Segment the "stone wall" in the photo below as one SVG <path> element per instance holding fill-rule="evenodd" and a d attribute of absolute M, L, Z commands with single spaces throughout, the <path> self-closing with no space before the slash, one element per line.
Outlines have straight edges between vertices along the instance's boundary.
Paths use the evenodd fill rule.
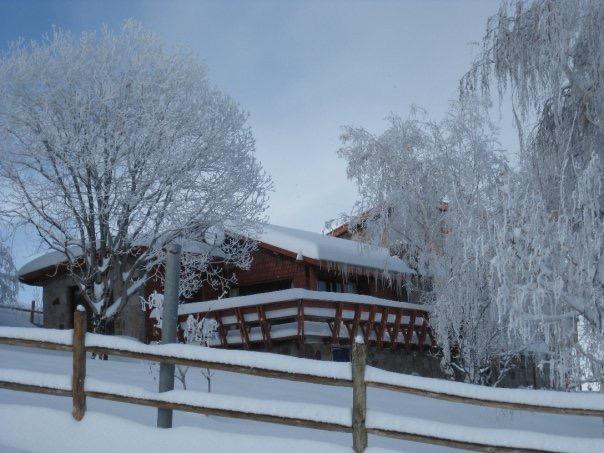
<path fill-rule="evenodd" d="M 435 378 L 443 378 L 444 376 L 440 369 L 438 358 L 433 356 L 428 352 L 410 351 L 400 348 L 393 352 L 390 348 L 379 349 L 371 344 L 368 348 L 367 363 L 372 366 L 389 371 Z M 304 358 L 317 359 L 329 361 L 333 359 L 332 348 L 349 348 L 349 346 L 335 346 L 318 341 L 313 343 L 312 338 L 307 338 L 305 343 L 300 345 L 296 340 L 291 340 L 275 343 L 269 352 Z M 264 347 L 259 345 L 256 350 L 265 351 Z"/>
<path fill-rule="evenodd" d="M 47 284 L 43 287 L 43 324 L 45 328 L 62 329 L 69 329 L 73 328 L 73 309 L 69 287 L 74 285 L 72 281 L 69 277 L 60 277 L 49 280 Z"/>
<path fill-rule="evenodd" d="M 77 294 L 75 285 L 72 279 L 66 276 L 50 279 L 43 288 L 43 305 L 44 327 L 56 329 L 73 329 L 73 312 L 78 304 L 86 305 Z M 140 299 L 142 292 L 131 296 L 119 315 L 115 319 L 113 323 L 113 334 L 129 336 L 144 341 L 146 337 L 146 318 L 145 313 L 142 309 Z"/>

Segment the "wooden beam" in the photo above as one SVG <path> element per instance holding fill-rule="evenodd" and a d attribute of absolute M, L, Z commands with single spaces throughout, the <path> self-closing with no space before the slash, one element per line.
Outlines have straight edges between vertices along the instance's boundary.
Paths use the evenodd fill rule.
<path fill-rule="evenodd" d="M 257 310 L 259 321 L 262 333 L 264 342 L 267 349 L 271 349 L 272 343 L 270 334 L 270 330 L 271 326 L 266 317 L 265 311 L 263 305 L 258 305 Z"/>
<path fill-rule="evenodd" d="M 222 317 L 220 312 L 215 312 L 214 315 L 214 319 L 216 320 L 218 327 L 217 331 L 218 329 L 219 337 L 221 342 L 221 346 L 226 347 L 228 346 L 227 336 L 227 332 L 226 328 L 222 322 Z"/>
<path fill-rule="evenodd" d="M 86 410 L 86 397 L 84 389 L 85 385 L 86 369 L 86 358 L 85 339 L 87 323 L 86 314 L 84 307 L 79 305 L 74 313 L 73 349 L 72 354 L 72 415 L 75 420 L 80 421 L 84 417 Z"/>
<path fill-rule="evenodd" d="M 431 342 L 431 348 L 436 348 L 437 346 L 436 338 L 432 329 L 431 326 L 428 326 L 428 334 L 430 338 Z"/>
<path fill-rule="evenodd" d="M 369 344 L 371 333 L 372 332 L 374 327 L 375 321 L 376 306 L 375 305 L 371 305 L 370 310 L 368 322 L 367 322 L 366 326 L 365 343 Z"/>
<path fill-rule="evenodd" d="M 72 345 L 61 344 L 47 341 L 42 341 L 25 339 L 6 337 L 0 337 L 0 344 L 29 347 L 53 350 L 72 351 Z"/>
<path fill-rule="evenodd" d="M 274 415 L 267 412 L 258 411 L 254 413 L 241 410 L 218 408 L 201 404 L 189 404 L 168 402 L 156 399 L 146 398 L 141 398 L 102 391 L 89 390 L 85 392 L 89 397 L 113 401 L 147 406 L 217 416 L 250 420 L 274 423 L 286 425 L 333 431 L 348 432 L 352 431 L 351 427 L 330 422 L 325 422 L 317 420 L 302 419 L 286 416 Z"/>
<path fill-rule="evenodd" d="M 380 327 L 377 333 L 377 341 L 378 347 L 380 350 L 383 346 L 383 339 L 384 335 L 388 322 L 389 311 L 388 307 L 382 307 L 381 314 L 380 323 Z"/>
<path fill-rule="evenodd" d="M 416 311 L 414 310 L 410 312 L 408 326 L 405 335 L 405 346 L 407 350 L 410 350 L 411 346 L 411 341 L 414 329 L 415 322 L 416 316 Z"/>
<path fill-rule="evenodd" d="M 304 342 L 304 321 L 305 323 L 304 312 L 303 302 L 301 299 L 298 304 L 298 313 L 297 317 L 298 327 L 297 331 L 298 339 L 299 344 L 302 345 Z"/>
<path fill-rule="evenodd" d="M 361 307 L 360 305 L 356 305 L 355 307 L 355 311 L 353 319 L 352 331 L 350 341 L 352 344 L 355 340 L 356 336 L 358 332 L 360 320 L 361 311 Z"/>
<path fill-rule="evenodd" d="M 70 397 L 72 396 L 72 391 L 70 390 L 53 388 L 40 385 L 24 384 L 13 382 L 0 380 L 0 388 L 4 389 L 34 393 L 46 394 L 50 395 Z M 349 386 L 352 384 L 348 384 Z"/>
<path fill-rule="evenodd" d="M 162 362 L 191 367 L 212 369 L 256 376 L 295 381 L 314 383 L 325 385 L 344 386 L 350 387 L 352 383 L 350 379 L 344 379 L 319 376 L 308 373 L 294 373 L 287 371 L 249 365 L 239 365 L 196 359 L 168 356 L 124 350 L 101 347 L 93 347 L 87 346 L 87 351 L 96 353 L 136 359 L 152 362 Z"/>
<path fill-rule="evenodd" d="M 353 330 L 352 322 L 350 321 L 343 321 L 343 325 L 344 325 L 347 331 L 349 339 L 351 343 L 354 341 Z"/>
<path fill-rule="evenodd" d="M 398 335 L 400 330 L 402 314 L 402 309 L 397 309 L 394 323 L 393 332 L 391 335 L 391 347 L 392 351 L 395 351 L 397 347 L 398 343 Z"/>
<path fill-rule="evenodd" d="M 356 341 L 352 343 L 352 350 L 351 365 L 353 388 L 352 423 L 353 433 L 353 449 L 355 453 L 364 453 L 367 446 L 367 431 L 366 427 L 367 409 L 367 388 L 365 383 L 366 361 L 366 344 L 358 343 Z"/>
<path fill-rule="evenodd" d="M 426 319 L 424 319 L 421 327 L 418 346 L 420 351 L 423 351 L 427 333 L 427 329 L 428 325 Z"/>
<path fill-rule="evenodd" d="M 235 312 L 240 332 L 244 349 L 249 349 L 249 337 L 244 317 L 240 308 L 235 308 Z"/>
<path fill-rule="evenodd" d="M 469 441 L 449 439 L 445 437 L 437 437 L 426 434 L 409 431 L 407 432 L 398 431 L 381 428 L 366 428 L 369 434 L 411 441 L 460 449 L 468 451 L 497 452 L 517 452 L 535 453 L 544 451 L 539 449 L 522 449 L 503 446 L 487 440 L 485 442 L 475 441 Z"/>
<path fill-rule="evenodd" d="M 340 341 L 339 340 L 340 329 L 342 317 L 342 304 L 338 302 L 336 309 L 335 319 L 334 324 L 332 335 L 332 344 L 337 345 L 339 345 Z"/>

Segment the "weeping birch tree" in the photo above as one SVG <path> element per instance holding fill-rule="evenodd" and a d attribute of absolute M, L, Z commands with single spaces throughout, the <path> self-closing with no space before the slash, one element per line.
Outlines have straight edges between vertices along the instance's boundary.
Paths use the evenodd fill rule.
<path fill-rule="evenodd" d="M 510 313 L 510 332 L 543 347 L 552 384 L 559 387 L 575 387 L 586 381 L 602 381 L 604 365 L 604 122 L 604 5 L 601 1 L 580 0 L 568 1 L 537 0 L 530 2 L 516 2 L 502 6 L 498 14 L 489 20 L 479 56 L 469 72 L 461 81 L 462 94 L 481 92 L 486 95 L 512 96 L 521 145 L 519 170 L 516 182 L 508 186 L 502 208 L 505 214 L 495 237 L 494 294 L 500 307 Z"/>
<path fill-rule="evenodd" d="M 116 317 L 130 296 L 137 293 L 162 262 L 164 246 L 173 241 L 181 242 L 185 251 L 184 264 L 185 292 L 191 293 L 203 283 L 219 286 L 230 278 L 219 271 L 228 266 L 250 266 L 251 241 L 231 236 L 223 241 L 206 240 L 220 235 L 227 225 L 237 225 L 239 231 L 248 232 L 263 218 L 270 181 L 254 156 L 255 143 L 244 112 L 235 101 L 210 86 L 202 67 L 186 52 L 165 50 L 158 38 L 133 22 L 127 22 L 118 33 L 105 28 L 99 33 L 85 33 L 78 37 L 57 29 L 47 41 L 15 45 L 0 60 L 0 173 L 3 212 L 13 223 L 32 225 L 48 248 L 64 253 L 68 272 L 75 281 L 98 324 Z"/>
<path fill-rule="evenodd" d="M 511 359 L 523 351 L 523 345 L 507 334 L 506 314 L 500 311 L 492 294 L 490 261 L 494 255 L 493 238 L 502 212 L 498 205 L 499 187 L 510 171 L 496 140 L 496 131 L 486 115 L 486 107 L 479 98 L 467 97 L 463 101 L 454 103 L 444 121 L 434 122 L 415 108 L 407 119 L 391 117 L 386 131 L 378 136 L 359 128 L 345 128 L 339 153 L 348 163 L 348 176 L 356 181 L 361 197 L 351 224 L 362 224 L 367 233 L 364 238 L 389 247 L 392 252 L 405 258 L 422 278 L 411 290 L 420 294 L 420 301 L 432 305 L 431 323 L 443 352 L 442 366 L 445 371 L 469 382 L 497 385 L 511 365 Z"/>

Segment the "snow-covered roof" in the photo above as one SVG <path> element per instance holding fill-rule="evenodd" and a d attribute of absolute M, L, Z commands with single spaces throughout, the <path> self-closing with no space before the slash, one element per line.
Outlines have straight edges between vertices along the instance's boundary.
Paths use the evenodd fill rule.
<path fill-rule="evenodd" d="M 351 240 L 338 238 L 317 233 L 281 226 L 266 224 L 255 238 L 263 243 L 286 250 L 296 255 L 321 261 L 335 263 L 343 267 L 348 266 L 372 269 L 378 271 L 384 271 L 407 274 L 415 273 L 403 259 L 392 256 L 386 248 L 366 244 Z"/>
<path fill-rule="evenodd" d="M 344 302 L 358 304 L 374 305 L 413 310 L 430 311 L 430 307 L 422 305 L 379 298 L 372 296 L 349 293 L 340 293 L 334 292 L 316 291 L 300 288 L 292 288 L 283 290 L 255 294 L 244 296 L 238 296 L 208 301 L 194 302 L 180 305 L 178 311 L 179 315 L 191 314 L 195 313 L 258 305 L 259 304 L 267 304 L 285 301 L 304 299 L 309 300 Z"/>
<path fill-rule="evenodd" d="M 60 264 L 69 261 L 65 253 L 60 251 L 46 251 L 31 257 L 24 265 L 20 267 L 17 273 L 19 277 L 44 269 L 60 265 Z M 79 256 L 81 253 L 81 248 L 72 247 L 70 251 L 75 256 Z"/>
<path fill-rule="evenodd" d="M 24 265 L 20 267 L 17 273 L 19 278 L 31 273 L 54 267 L 64 263 L 68 262 L 68 256 L 62 251 L 53 250 L 51 251 L 46 251 L 31 257 Z M 191 253 L 207 253 L 217 257 L 223 254 L 219 248 L 208 244 L 204 242 L 187 239 L 182 244 L 183 251 Z M 80 246 L 73 245 L 69 247 L 69 253 L 72 258 L 77 258 L 82 254 Z M 143 240 L 137 242 L 134 246 L 138 246 L 145 247 L 148 243 Z"/>
<path fill-rule="evenodd" d="M 415 273 L 402 259 L 390 255 L 389 251 L 385 248 L 302 230 L 269 224 L 264 224 L 253 238 L 265 244 L 288 251 L 301 258 L 308 258 L 337 265 L 344 271 L 346 267 L 352 267 L 370 269 L 379 272 L 392 272 L 402 274 L 411 274 Z M 22 277 L 28 274 L 58 265 L 67 261 L 66 255 L 60 251 L 48 251 L 33 257 L 18 270 L 18 276 Z M 193 252 L 220 254 L 220 249 L 202 242 L 189 240 L 183 245 L 183 249 Z M 81 247 L 72 245 L 70 252 L 74 257 L 81 255 Z"/>

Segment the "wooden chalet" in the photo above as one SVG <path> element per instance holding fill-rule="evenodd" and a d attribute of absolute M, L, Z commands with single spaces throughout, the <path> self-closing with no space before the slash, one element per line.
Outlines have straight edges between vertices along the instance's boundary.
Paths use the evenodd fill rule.
<path fill-rule="evenodd" d="M 331 360 L 347 360 L 352 339 L 360 334 L 370 346 L 370 356 L 377 363 L 386 368 L 437 376 L 437 367 L 428 356 L 429 350 L 436 345 L 429 323 L 429 313 L 425 306 L 415 303 L 413 291 L 408 290 L 410 279 L 416 276 L 404 261 L 390 255 L 386 249 L 370 246 L 351 240 L 273 225 L 266 225 L 258 239 L 259 243 L 249 270 L 236 271 L 237 285 L 231 289 L 229 297 L 217 299 L 208 288 L 201 291 L 196 301 L 183 304 L 179 307 L 180 322 L 185 322 L 188 316 L 214 318 L 218 324 L 218 338 L 213 342 L 216 347 L 264 350 L 311 358 Z M 418 371 L 411 362 L 418 362 L 418 354 L 426 359 Z"/>
<path fill-rule="evenodd" d="M 383 368 L 432 376 L 439 375 L 438 361 L 429 354 L 435 343 L 429 323 L 429 313 L 426 307 L 418 304 L 408 282 L 416 276 L 404 261 L 390 255 L 386 249 L 367 245 L 352 240 L 273 225 L 265 225 L 258 238 L 258 249 L 254 252 L 251 267 L 247 270 L 235 270 L 236 284 L 223 299 L 212 288 L 204 287 L 191 299 L 179 306 L 179 321 L 184 322 L 190 315 L 198 318 L 209 317 L 218 321 L 218 335 L 211 346 L 217 347 L 262 350 L 325 360 L 348 360 L 350 341 L 360 334 L 369 345 L 369 360 Z M 38 263 L 28 263 L 20 272 L 21 282 L 43 286 L 44 326 L 55 328 L 72 328 L 73 308 L 79 303 L 77 291 L 67 275 L 56 272 L 58 264 L 48 265 L 53 260 L 37 258 Z M 141 307 L 141 299 L 162 288 L 152 281 L 129 301 L 112 326 L 113 333 L 132 336 L 148 342 L 158 339 L 153 319 Z"/>

